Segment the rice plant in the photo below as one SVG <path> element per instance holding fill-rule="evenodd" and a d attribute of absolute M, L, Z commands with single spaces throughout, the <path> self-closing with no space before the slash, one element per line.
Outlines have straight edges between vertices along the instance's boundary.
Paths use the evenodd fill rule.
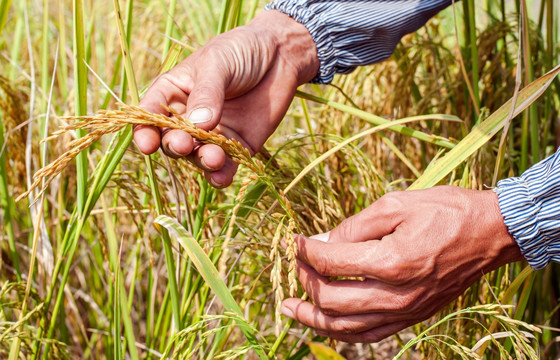
<path fill-rule="evenodd" d="M 305 296 L 296 278 L 294 234 L 321 234 L 390 191 L 449 184 L 476 190 L 495 185 L 495 180 L 519 174 L 560 146 L 559 18 L 558 4 L 551 0 L 490 0 L 479 2 L 465 0 L 442 12 L 417 33 L 404 37 L 391 59 L 336 78 L 331 86 L 305 85 L 299 89 L 283 124 L 254 158 L 238 142 L 198 129 L 176 113 L 171 117 L 151 114 L 135 105 L 154 77 L 167 70 L 221 32 L 246 23 L 265 6 L 263 1 L 127 0 L 100 1 L 0 0 L 0 219 L 0 358 L 218 359 L 391 358 L 553 358 L 558 356 L 559 306 L 558 263 L 535 273 L 523 263 L 509 264 L 483 277 L 454 302 L 431 318 L 377 344 L 338 344 L 280 315 L 279 304 L 285 296 Z M 146 124 L 185 130 L 197 139 L 218 145 L 241 166 L 231 187 L 221 190 L 212 189 L 197 168 L 184 159 L 170 160 L 162 152 L 146 157 L 132 143 L 132 125 Z"/>

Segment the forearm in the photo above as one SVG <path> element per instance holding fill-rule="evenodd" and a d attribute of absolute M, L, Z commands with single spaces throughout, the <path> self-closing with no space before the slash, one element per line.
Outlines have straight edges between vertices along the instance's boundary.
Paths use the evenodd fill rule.
<path fill-rule="evenodd" d="M 378 0 L 362 1 L 355 0 L 339 1 L 292 0 L 276 0 L 266 6 L 266 9 L 275 9 L 283 12 L 302 24 L 308 29 L 317 47 L 320 64 L 319 71 L 313 81 L 321 83 L 330 83 L 335 73 L 350 73 L 355 67 L 383 61 L 391 55 L 402 36 L 415 31 L 425 24 L 430 18 L 452 3 L 452 0 L 417 0 L 383 1 Z"/>
<path fill-rule="evenodd" d="M 500 208 L 505 224 L 519 246 L 522 253 L 533 269 L 537 270 L 543 268 L 551 261 L 560 262 L 560 148 L 555 154 L 536 164 L 519 177 L 514 177 L 502 180 L 498 184 L 495 191 L 498 195 Z"/>

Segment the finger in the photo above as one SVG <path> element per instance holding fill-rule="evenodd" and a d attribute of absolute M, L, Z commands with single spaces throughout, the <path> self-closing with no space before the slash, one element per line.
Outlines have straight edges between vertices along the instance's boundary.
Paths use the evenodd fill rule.
<path fill-rule="evenodd" d="M 169 156 L 173 158 L 179 158 L 187 155 L 191 153 L 193 149 L 193 144 L 194 144 L 192 136 L 184 131 L 175 129 L 171 129 L 173 130 L 166 131 L 162 137 L 161 141 L 164 152 Z"/>
<path fill-rule="evenodd" d="M 198 143 L 195 145 L 196 149 L 188 158 L 190 161 L 203 170 L 210 172 L 216 171 L 222 169 L 225 163 L 226 159 L 226 155 L 223 149 L 217 145 L 213 144 L 208 144 Z"/>
<path fill-rule="evenodd" d="M 174 107 L 178 104 L 186 104 L 189 92 L 193 86 L 193 80 L 189 70 L 188 58 L 170 70 L 158 76 L 152 83 L 145 93 L 139 104 L 139 106 L 153 113 L 169 115 L 165 107 L 170 106 Z M 174 109 L 178 111 L 181 109 Z"/>
<path fill-rule="evenodd" d="M 134 126 L 133 137 L 136 144 L 141 152 L 147 155 L 154 153 L 160 146 L 161 140 L 160 135 L 160 131 L 157 127 L 141 125 Z"/>
<path fill-rule="evenodd" d="M 391 280 L 390 277 L 384 276 L 386 270 L 395 264 L 397 253 L 393 248 L 391 241 L 385 241 L 374 240 L 356 243 L 325 242 L 315 239 L 307 238 L 301 235 L 296 235 L 295 239 L 297 247 L 297 258 L 315 269 L 320 275 L 329 276 L 368 277 L 383 280 Z M 392 271 L 389 271 L 388 275 L 392 275 Z"/>
<path fill-rule="evenodd" d="M 332 316 L 325 314 L 316 306 L 310 303 L 297 298 L 291 298 L 282 301 L 282 313 L 286 316 L 294 319 L 316 330 L 328 333 L 356 334 L 394 322 L 395 315 L 388 313 L 377 313 L 341 316 Z"/>
<path fill-rule="evenodd" d="M 402 218 L 401 213 L 403 206 L 401 199 L 400 193 L 396 192 L 387 194 L 368 207 L 357 214 L 346 219 L 330 232 L 328 242 L 359 242 L 371 240 L 380 239 L 389 234 L 400 224 Z"/>
<path fill-rule="evenodd" d="M 206 168 L 205 177 L 214 188 L 224 188 L 230 185 L 237 170 L 238 164 L 228 157 L 222 149 L 218 149 L 216 144 L 212 148 L 209 144 L 201 147 L 199 151 L 208 146 L 205 150 L 210 149 L 213 150 L 201 154 L 202 158 L 193 157 L 191 160 L 201 168 Z M 237 132 L 230 128 L 220 124 L 213 130 L 229 139 L 235 139 L 253 155 L 255 152 L 252 148 Z"/>
<path fill-rule="evenodd" d="M 227 187 L 232 183 L 234 174 L 236 173 L 238 165 L 229 158 L 226 155 L 222 148 L 214 144 L 206 144 L 198 143 L 200 147 L 187 157 L 188 159 L 197 166 L 205 171 L 205 176 L 208 182 L 214 187 L 219 189 Z"/>
<path fill-rule="evenodd" d="M 422 289 L 409 289 L 405 287 L 398 287 L 375 280 L 367 279 L 363 281 L 357 280 L 343 280 L 329 281 L 327 277 L 321 276 L 312 268 L 301 262 L 298 262 L 297 268 L 299 281 L 306 292 L 323 313 L 335 316 L 350 315 L 379 312 L 392 312 L 401 315 L 393 320 L 400 320 L 409 318 L 414 311 Z"/>
<path fill-rule="evenodd" d="M 224 67 L 217 64 L 211 60 L 202 66 L 197 67 L 195 80 L 187 102 L 187 117 L 192 123 L 205 130 L 211 130 L 218 125 L 222 112 L 225 96 L 226 87 L 230 80 L 230 76 L 223 71 L 219 71 Z"/>
<path fill-rule="evenodd" d="M 380 341 L 404 329 L 417 323 L 416 321 L 402 321 L 398 322 L 389 324 L 360 333 L 356 334 L 347 334 L 339 332 L 327 332 L 326 335 L 334 339 L 345 342 L 350 343 L 375 343 Z"/>
<path fill-rule="evenodd" d="M 205 177 L 213 187 L 218 188 L 224 188 L 230 185 L 239 165 L 229 158 L 226 158 L 224 165 L 220 170 L 209 172 L 205 172 Z"/>
<path fill-rule="evenodd" d="M 166 77 L 162 75 L 154 80 L 152 84 L 148 89 L 144 95 L 139 103 L 139 106 L 148 111 L 152 113 L 157 114 L 169 115 L 169 112 L 163 107 L 169 105 L 169 102 L 167 94 L 177 91 L 182 91 L 168 81 Z"/>
<path fill-rule="evenodd" d="M 173 69 L 168 72 L 156 78 L 143 97 L 139 104 L 139 106 L 150 112 L 158 114 L 169 115 L 169 112 L 163 107 L 172 104 L 185 104 L 187 100 L 186 86 L 189 81 L 185 77 L 181 77 L 176 74 L 177 70 Z M 150 126 L 134 126 L 134 140 L 140 150 L 145 154 L 151 154 L 157 150 L 160 146 L 162 141 L 160 131 L 158 128 Z M 179 86 L 181 82 L 184 82 L 183 87 Z"/>

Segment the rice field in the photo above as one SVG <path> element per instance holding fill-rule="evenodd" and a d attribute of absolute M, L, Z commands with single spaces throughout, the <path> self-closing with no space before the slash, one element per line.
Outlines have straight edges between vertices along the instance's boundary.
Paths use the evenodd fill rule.
<path fill-rule="evenodd" d="M 373 358 L 552 359 L 560 356 L 560 267 L 557 263 L 535 272 L 525 263 L 512 263 L 486 275 L 433 317 L 376 344 L 347 344 L 329 339 L 279 314 L 281 300 L 289 296 L 306 296 L 296 277 L 294 235 L 323 233 L 391 191 L 425 188 L 445 184 L 480 190 L 494 186 L 497 180 L 519 174 L 560 147 L 560 11 L 554 0 L 464 0 L 443 11 L 416 33 L 404 37 L 391 59 L 335 78 L 332 85 L 305 85 L 299 88 L 283 123 L 254 158 L 237 142 L 197 128 L 179 115 L 172 117 L 151 114 L 136 106 L 151 81 L 208 42 L 215 35 L 246 23 L 264 8 L 265 1 L 171 0 L 0 0 L 0 335 L 0 359 L 369 359 Z M 210 186 L 199 169 L 184 159 L 169 159 L 161 151 L 151 156 L 142 155 L 132 141 L 132 125 L 146 124 L 185 130 L 198 140 L 218 145 L 241 166 L 232 185 L 219 191 Z"/>

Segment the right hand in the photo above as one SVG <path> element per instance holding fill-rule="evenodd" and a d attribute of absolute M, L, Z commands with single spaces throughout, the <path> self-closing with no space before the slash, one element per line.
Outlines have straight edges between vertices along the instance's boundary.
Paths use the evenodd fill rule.
<path fill-rule="evenodd" d="M 229 138 L 235 138 L 254 155 L 275 130 L 285 114 L 298 86 L 311 80 L 317 74 L 319 63 L 314 43 L 307 29 L 287 15 L 274 10 L 263 12 L 248 24 L 218 36 L 172 69 L 156 78 L 140 101 L 140 106 L 151 112 L 170 115 L 161 105 L 169 106 L 204 130 L 212 130 Z M 176 158 L 185 156 L 204 171 L 207 179 L 212 186 L 220 188 L 230 185 L 238 166 L 217 145 L 197 143 L 188 133 L 178 130 L 168 130 L 145 126 L 137 126 L 134 130 L 134 140 L 141 151 L 146 154 L 154 153 L 160 146 L 167 155 Z"/>
<path fill-rule="evenodd" d="M 282 313 L 315 329 L 321 334 L 346 342 L 376 342 L 409 326 L 427 319 L 444 306 L 461 295 L 467 288 L 484 274 L 510 262 L 524 260 L 520 248 L 507 229 L 500 209 L 497 194 L 490 190 L 483 191 L 469 190 L 451 186 L 440 186 L 429 189 L 389 193 L 359 213 L 345 220 L 329 233 L 310 238 L 296 236 L 299 280 L 312 301 L 307 302 L 297 298 L 283 300 Z M 340 277 L 362 277 L 364 280 L 337 279 Z"/>

